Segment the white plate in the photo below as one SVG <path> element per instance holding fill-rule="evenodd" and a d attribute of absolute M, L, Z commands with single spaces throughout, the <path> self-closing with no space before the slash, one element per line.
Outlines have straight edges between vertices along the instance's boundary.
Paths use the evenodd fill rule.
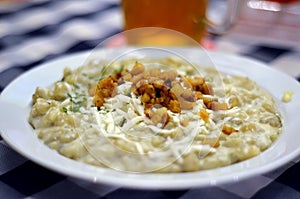
<path fill-rule="evenodd" d="M 37 86 L 43 87 L 48 86 L 62 77 L 63 68 L 67 66 L 74 68 L 82 64 L 90 54 L 86 52 L 65 57 L 46 63 L 31 70 L 22 75 L 11 83 L 2 93 L 0 97 L 0 126 L 1 136 L 13 149 L 34 162 L 50 169 L 66 175 L 92 182 L 136 188 L 155 189 L 173 189 L 197 187 L 204 187 L 223 183 L 234 182 L 267 172 L 277 168 L 292 160 L 300 153 L 300 147 L 299 143 L 300 137 L 298 130 L 300 126 L 299 120 L 300 116 L 300 94 L 300 84 L 292 78 L 284 74 L 274 70 L 261 63 L 234 55 L 230 55 L 210 52 L 209 55 L 220 70 L 249 77 L 269 91 L 278 101 L 284 121 L 284 129 L 278 140 L 267 150 L 260 155 L 251 159 L 230 166 L 209 170 L 190 173 L 166 174 L 135 174 L 115 171 L 110 169 L 101 168 L 88 165 L 71 160 L 60 155 L 43 144 L 36 136 L 32 128 L 28 123 L 28 119 L 30 108 L 31 97 Z M 286 91 L 293 91 L 294 93 L 292 101 L 288 103 L 281 103 L 282 94 Z M 105 50 L 101 50 L 99 54 L 106 54 Z"/>

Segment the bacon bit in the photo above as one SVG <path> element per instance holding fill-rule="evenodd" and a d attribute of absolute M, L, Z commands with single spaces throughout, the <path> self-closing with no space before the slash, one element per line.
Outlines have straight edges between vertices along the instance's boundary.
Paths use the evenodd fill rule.
<path fill-rule="evenodd" d="M 202 86 L 203 90 L 202 89 L 203 94 L 214 95 L 214 92 L 212 86 L 209 84 L 204 83 Z"/>
<path fill-rule="evenodd" d="M 130 80 L 133 84 L 134 85 L 141 80 L 145 79 L 144 75 L 145 74 L 141 73 L 137 75 L 133 75 L 132 79 Z"/>
<path fill-rule="evenodd" d="M 122 77 L 122 73 L 120 72 L 118 72 L 114 74 L 109 77 L 115 82 L 119 82 L 117 81 Z"/>
<path fill-rule="evenodd" d="M 203 92 L 201 93 L 206 94 L 213 95 L 214 93 L 213 89 L 211 85 L 206 83 L 204 78 L 203 77 L 199 77 L 189 78 L 187 76 L 186 80 L 192 85 L 193 90 Z"/>
<path fill-rule="evenodd" d="M 231 127 L 229 127 L 225 125 L 223 125 L 222 130 L 223 133 L 227 135 L 229 135 L 235 132 L 237 132 L 239 131 Z"/>
<path fill-rule="evenodd" d="M 153 106 L 152 104 L 145 104 L 144 113 L 149 119 L 151 115 L 151 110 Z"/>
<path fill-rule="evenodd" d="M 211 138 L 207 137 L 201 142 L 204 144 L 210 145 L 212 147 L 216 148 L 220 146 L 219 137 L 215 138 Z"/>
<path fill-rule="evenodd" d="M 176 100 L 170 100 L 168 108 L 174 113 L 180 113 L 181 111 L 180 103 Z"/>
<path fill-rule="evenodd" d="M 156 95 L 154 86 L 151 84 L 145 84 L 137 88 L 137 91 L 136 89 L 135 94 L 140 95 L 146 93 L 151 97 L 155 97 L 155 95 Z"/>
<path fill-rule="evenodd" d="M 209 115 L 207 111 L 205 110 L 207 109 L 201 109 L 199 113 L 200 118 L 206 122 L 210 121 L 209 120 Z"/>
<path fill-rule="evenodd" d="M 174 94 L 176 97 L 182 96 L 180 95 L 184 92 L 184 88 L 178 83 L 180 82 L 177 83 L 173 85 L 172 86 L 171 90 Z"/>
<path fill-rule="evenodd" d="M 123 71 L 121 74 L 122 76 L 121 80 L 118 81 L 119 84 L 119 82 L 128 81 L 132 78 L 132 74 L 126 70 L 127 71 Z"/>
<path fill-rule="evenodd" d="M 94 96 L 96 91 L 97 85 L 98 84 L 92 84 L 91 86 L 90 84 L 89 92 L 88 90 L 89 96 Z"/>
<path fill-rule="evenodd" d="M 94 104 L 98 107 L 101 107 L 104 103 L 105 102 L 104 97 L 101 92 L 96 92 L 93 100 Z"/>
<path fill-rule="evenodd" d="M 151 100 L 150 96 L 146 93 L 144 93 L 141 98 L 141 100 L 143 103 L 147 103 Z"/>
<path fill-rule="evenodd" d="M 203 96 L 201 92 L 200 91 L 196 91 L 195 94 L 196 100 L 201 99 L 203 99 Z"/>
<path fill-rule="evenodd" d="M 161 72 L 159 76 L 159 78 L 165 80 L 163 81 L 168 81 L 166 80 L 172 81 L 176 79 L 177 75 L 177 71 L 175 70 L 169 70 L 167 71 Z"/>
<path fill-rule="evenodd" d="M 178 100 L 181 108 L 184 109 L 189 110 L 193 108 L 196 104 L 197 103 L 188 101 L 185 99 L 181 97 L 178 97 Z"/>
<path fill-rule="evenodd" d="M 212 103 L 211 101 L 211 105 L 210 109 L 215 111 L 224 110 L 228 110 L 228 105 L 225 103 L 221 103 L 213 101 Z"/>
<path fill-rule="evenodd" d="M 212 102 L 216 102 L 219 100 L 217 98 L 205 97 L 203 97 L 203 102 L 208 109 L 212 109 Z"/>
<path fill-rule="evenodd" d="M 94 98 L 94 102 L 97 107 L 101 107 L 104 103 L 104 98 L 106 98 L 114 96 L 115 88 L 117 87 L 117 83 L 115 82 L 114 81 L 112 77 L 107 77 L 107 78 L 100 80 L 96 88 L 96 90 Z"/>
<path fill-rule="evenodd" d="M 167 110 L 169 110 L 165 107 L 162 107 L 157 109 L 153 109 L 153 106 L 148 104 L 147 109 L 145 109 L 145 114 L 154 124 L 155 125 L 161 124 L 163 126 L 161 126 L 162 128 L 166 126 L 170 119 L 170 115 L 169 117 Z"/>
<path fill-rule="evenodd" d="M 145 70 L 145 69 L 144 65 L 138 62 L 136 62 L 134 66 L 130 72 L 132 75 L 136 75 L 144 72 Z"/>
<path fill-rule="evenodd" d="M 160 123 L 157 117 L 160 116 L 166 118 L 167 110 L 169 110 L 174 113 L 180 113 L 182 109 L 191 110 L 196 104 L 196 100 L 201 99 L 208 109 L 215 110 L 227 110 L 228 108 L 227 104 L 223 103 L 218 103 L 218 99 L 205 97 L 201 94 L 206 94 L 213 95 L 213 90 L 211 85 L 206 83 L 204 77 L 194 77 L 192 78 L 179 75 L 176 70 L 170 70 L 161 72 L 159 69 L 154 68 L 146 70 L 144 65 L 138 62 L 136 62 L 131 71 L 126 69 L 116 73 L 104 79 L 100 80 L 97 86 L 91 86 L 89 93 L 92 97 L 94 94 L 94 102 L 97 107 L 101 107 L 105 101 L 104 99 L 115 95 L 116 86 L 128 81 L 132 82 L 130 92 L 134 92 L 134 95 L 141 96 L 141 100 L 145 105 L 144 111 L 146 116 L 150 118 L 153 116 L 155 119 L 154 123 Z M 199 114 L 202 119 L 207 122 L 208 120 L 208 114 L 203 108 Z M 161 106 L 158 110 L 158 116 L 154 116 L 149 107 L 155 106 L 157 105 Z M 179 80 L 175 79 L 179 76 Z"/>
<path fill-rule="evenodd" d="M 195 102 L 196 101 L 196 97 L 194 93 L 190 90 L 186 90 L 188 89 L 184 90 L 182 94 L 179 96 L 185 99 L 187 101 L 191 102 Z"/>
<path fill-rule="evenodd" d="M 148 81 L 144 79 L 142 79 L 136 83 L 135 87 L 138 88 L 143 86 L 149 83 L 148 82 Z"/>
<path fill-rule="evenodd" d="M 193 88 L 192 84 L 188 81 L 186 77 L 182 77 L 182 79 L 184 87 L 189 88 L 187 89 L 192 89 Z"/>
<path fill-rule="evenodd" d="M 146 84 L 136 89 L 135 92 L 136 95 L 142 95 L 141 99 L 143 103 L 153 104 L 151 105 L 159 104 L 163 106 L 168 108 L 171 111 L 175 113 L 181 112 L 181 106 L 178 101 L 176 96 L 169 90 L 167 86 L 155 83 L 151 84 Z"/>
<path fill-rule="evenodd" d="M 155 77 L 159 77 L 159 76 L 161 72 L 159 69 L 155 68 L 152 68 L 148 70 L 149 76 Z"/>
<path fill-rule="evenodd" d="M 190 82 L 193 87 L 193 89 L 198 91 L 199 90 L 200 92 L 200 86 L 205 83 L 205 79 L 201 77 L 194 77 L 193 79 L 188 77 L 186 78 L 188 82 Z"/>

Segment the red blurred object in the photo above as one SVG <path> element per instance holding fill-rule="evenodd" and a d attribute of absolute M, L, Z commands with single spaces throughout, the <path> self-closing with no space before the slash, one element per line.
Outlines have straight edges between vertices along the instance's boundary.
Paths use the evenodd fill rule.
<path fill-rule="evenodd" d="M 216 45 L 213 40 L 212 40 L 209 38 L 203 38 L 202 42 L 201 43 L 202 47 L 203 47 L 207 50 L 216 50 Z"/>

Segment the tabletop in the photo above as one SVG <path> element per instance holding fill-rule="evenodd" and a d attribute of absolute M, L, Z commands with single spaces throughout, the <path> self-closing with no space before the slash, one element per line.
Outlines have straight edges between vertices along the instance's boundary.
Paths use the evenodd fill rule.
<path fill-rule="evenodd" d="M 92 49 L 105 39 L 122 31 L 123 23 L 119 0 L 62 1 L 58 0 L 39 0 L 31 1 L 0 1 L 0 93 L 13 80 L 26 71 L 48 61 L 65 55 Z M 213 187 L 172 191 L 165 190 L 137 190 L 105 185 L 100 186 L 57 173 L 40 166 L 23 157 L 13 150 L 0 137 L 0 198 L 139 198 L 159 198 L 163 199 L 176 198 L 253 198 L 300 198 L 300 184 L 297 177 L 300 177 L 300 157 L 271 172 L 235 183 L 218 185 Z M 299 80 L 300 76 L 300 7 L 299 3 L 289 6 L 278 12 L 272 7 L 258 6 L 255 2 L 250 0 L 243 4 L 239 18 L 235 26 L 225 35 L 217 37 L 208 37 L 204 45 L 211 50 L 241 55 L 258 60 Z"/>

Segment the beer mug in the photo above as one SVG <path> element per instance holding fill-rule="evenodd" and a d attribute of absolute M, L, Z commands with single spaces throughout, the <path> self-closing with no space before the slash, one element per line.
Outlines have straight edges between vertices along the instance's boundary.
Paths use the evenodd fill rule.
<path fill-rule="evenodd" d="M 189 37 L 200 44 L 204 36 L 207 31 L 213 34 L 223 34 L 232 26 L 238 14 L 239 0 L 227 0 L 227 14 L 225 14 L 225 18 L 222 23 L 215 25 L 207 18 L 207 12 L 212 8 L 208 6 L 209 0 L 122 0 L 122 7 L 124 18 L 124 30 L 131 30 L 137 28 L 136 34 L 131 34 L 128 39 L 131 44 L 151 44 L 174 45 L 186 45 L 186 41 L 182 41 L 169 30 L 177 31 Z M 142 27 L 156 27 L 151 30 L 147 29 L 143 30 Z"/>

